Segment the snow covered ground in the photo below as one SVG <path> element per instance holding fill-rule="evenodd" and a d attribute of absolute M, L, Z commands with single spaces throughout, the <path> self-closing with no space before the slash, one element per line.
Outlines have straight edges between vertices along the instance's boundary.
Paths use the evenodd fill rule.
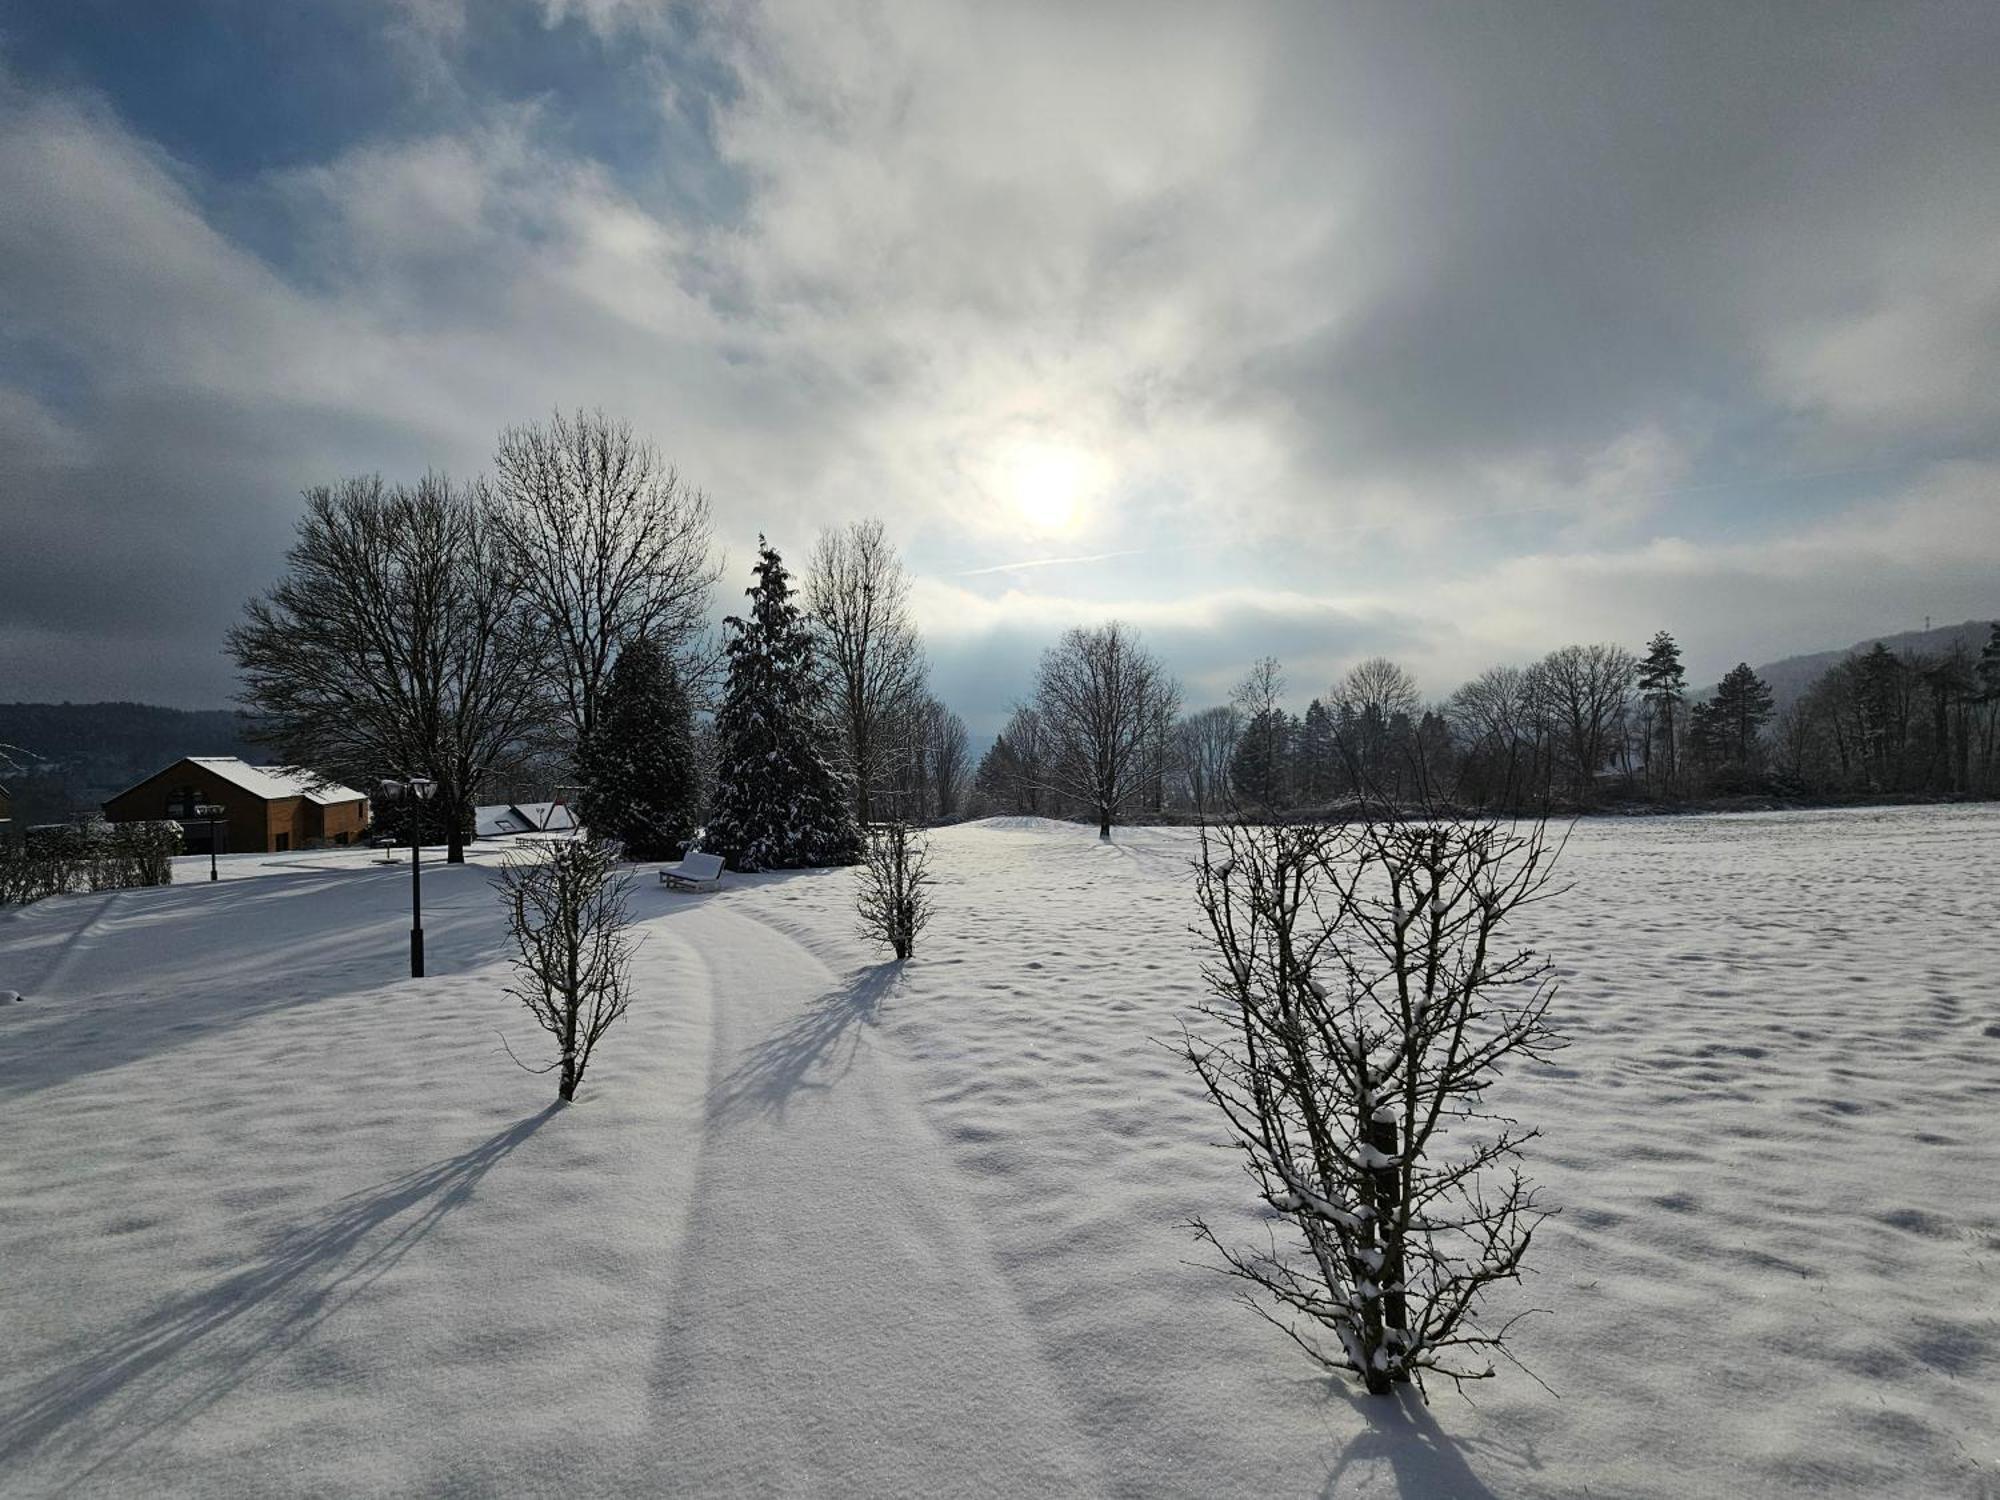
<path fill-rule="evenodd" d="M 224 860 L 224 881 L 55 900 L 0 919 L 0 1038 L 0 1495 L 790 1494 L 1636 1496 L 2000 1495 L 2000 928 L 2000 809 L 1958 808 L 1586 823 L 1565 861 L 1573 892 L 1534 918 L 1565 972 L 1569 1051 L 1508 1081 L 1508 1100 L 1548 1132 L 1531 1165 L 1564 1212 L 1539 1238 L 1518 1352 L 1555 1393 L 1517 1371 L 1425 1408 L 1370 1400 L 1324 1378 L 1244 1310 L 1182 1225 L 1195 1212 L 1253 1230 L 1244 1182 L 1169 1040 L 1194 991 L 1187 834 L 995 821 L 938 835 L 939 919 L 902 973 L 852 936 L 850 872 L 733 879 L 718 895 L 637 894 L 646 930 L 633 1009 L 566 1112 L 500 1048 L 532 1054 L 540 1037 L 500 991 L 500 919 L 483 869 L 425 864 L 431 979 L 405 979 L 408 870 L 356 850 Z"/>

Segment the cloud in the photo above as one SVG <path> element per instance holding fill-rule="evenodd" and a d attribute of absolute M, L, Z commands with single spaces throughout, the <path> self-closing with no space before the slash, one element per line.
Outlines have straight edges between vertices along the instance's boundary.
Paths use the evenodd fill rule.
<path fill-rule="evenodd" d="M 1688 621 L 1726 657 L 1843 641 L 1912 614 L 1976 611 L 2000 369 L 2000 196 L 1986 167 L 2000 115 L 1983 68 L 1997 24 L 1982 7 L 1824 8 L 1792 26 L 1721 4 L 1657 16 L 1591 5 L 1502 14 L 1423 6 L 1264 11 L 1229 7 L 762 3 L 686 8 L 600 1 L 488 7 L 427 0 L 381 13 L 398 105 L 381 125 L 252 171 L 184 136 L 175 155 L 133 124 L 129 80 L 78 68 L 0 82 L 0 462 L 18 563 L 0 600 L 0 672 L 22 692 L 152 691 L 130 648 L 150 630 L 195 702 L 228 692 L 220 632 L 278 566 L 301 487 L 346 472 L 481 467 L 501 424 L 599 403 L 651 434 L 715 500 L 724 542 L 739 560 L 760 530 L 797 552 L 820 526 L 879 513 L 919 573 L 936 656 L 975 716 L 1001 708 L 1063 625 L 1115 614 L 1142 624 L 1196 691 L 1216 696 L 1255 655 L 1281 655 L 1304 691 L 1376 648 L 1407 656 L 1436 690 L 1495 658 Z M 1024 454 L 1070 456 L 1078 514 L 1038 530 L 1014 501 Z M 257 119 L 257 78 L 243 78 L 239 110 Z"/>

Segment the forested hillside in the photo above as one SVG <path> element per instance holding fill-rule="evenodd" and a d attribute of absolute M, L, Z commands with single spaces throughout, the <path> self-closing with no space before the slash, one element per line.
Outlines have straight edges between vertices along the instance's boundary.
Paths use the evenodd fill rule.
<path fill-rule="evenodd" d="M 18 768 L 0 775 L 13 797 L 16 825 L 55 820 L 93 809 L 107 797 L 185 755 L 232 755 L 261 758 L 243 734 L 241 716 L 233 710 L 184 710 L 132 702 L 50 703 L 0 703 L 0 743 Z"/>
<path fill-rule="evenodd" d="M 1769 687 L 1779 714 L 1801 697 L 1829 669 L 1846 660 L 1869 652 L 1878 642 L 1893 652 L 1944 657 L 1959 647 L 1975 658 L 1990 636 L 1991 616 L 1946 626 L 1868 637 L 1843 650 L 1829 650 L 1784 658 L 1755 668 L 1758 675 Z"/>

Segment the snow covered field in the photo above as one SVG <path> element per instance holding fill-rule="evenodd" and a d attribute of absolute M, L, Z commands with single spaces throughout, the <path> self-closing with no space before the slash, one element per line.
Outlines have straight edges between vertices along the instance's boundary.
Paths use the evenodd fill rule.
<path fill-rule="evenodd" d="M 1506 1100 L 1547 1131 L 1530 1164 L 1563 1212 L 1538 1241 L 1519 1351 L 1556 1394 L 1517 1371 L 1423 1407 L 1374 1401 L 1326 1379 L 1245 1310 L 1182 1226 L 1194 1212 L 1253 1231 L 1244 1181 L 1169 1040 L 1194 991 L 1187 834 L 989 821 L 938 835 L 939 918 L 901 975 L 852 936 L 850 872 L 735 879 L 716 896 L 637 895 L 646 930 L 634 1006 L 566 1112 L 499 1047 L 538 1054 L 540 1037 L 500 991 L 500 915 L 481 868 L 425 870 L 432 979 L 403 980 L 408 872 L 358 851 L 225 860 L 225 881 L 55 900 L 0 917 L 0 987 L 28 995 L 0 1014 L 0 1495 L 794 1494 L 1631 1496 L 2000 1495 L 2000 809 L 1931 809 L 1587 823 L 1564 864 L 1574 890 L 1533 918 L 1568 977 L 1558 1012 L 1576 1044 L 1508 1082 Z"/>

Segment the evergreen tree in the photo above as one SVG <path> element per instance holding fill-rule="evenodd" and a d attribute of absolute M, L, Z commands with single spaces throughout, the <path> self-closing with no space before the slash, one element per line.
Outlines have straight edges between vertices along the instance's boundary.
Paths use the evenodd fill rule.
<path fill-rule="evenodd" d="M 1774 700 L 1770 689 L 1746 663 L 1740 663 L 1721 679 L 1711 708 L 1720 726 L 1721 748 L 1728 759 L 1747 764 L 1758 759 L 1761 730 L 1774 714 Z"/>
<path fill-rule="evenodd" d="M 1231 757 L 1230 778 L 1235 795 L 1246 803 L 1269 810 L 1280 808 L 1286 803 L 1288 720 L 1283 711 L 1274 707 L 1259 711 L 1248 722 Z"/>
<path fill-rule="evenodd" d="M 1993 622 L 1989 638 L 1982 648 L 1975 671 L 1980 687 L 1982 701 L 2000 701 L 2000 622 Z"/>
<path fill-rule="evenodd" d="M 701 844 L 743 871 L 856 863 L 861 853 L 859 834 L 848 808 L 846 791 L 827 756 L 828 731 L 822 714 L 824 691 L 816 667 L 813 642 L 806 620 L 794 602 L 789 577 L 778 553 L 760 537 L 756 583 L 746 592 L 753 603 L 748 618 L 728 617 L 726 696 L 715 721 L 718 750 L 716 807 Z"/>
<path fill-rule="evenodd" d="M 678 858 L 693 834 L 700 787 L 689 700 L 671 656 L 650 637 L 641 637 L 624 646 L 612 669 L 591 730 L 584 740 L 578 764 L 587 786 L 578 803 L 583 822 L 597 836 L 620 840 L 627 859 L 648 860 Z"/>
<path fill-rule="evenodd" d="M 1638 686 L 1647 710 L 1647 734 L 1642 750 L 1648 780 L 1652 781 L 1655 768 L 1653 754 L 1656 743 L 1661 751 L 1660 767 L 1662 784 L 1671 789 L 1677 780 L 1677 738 L 1681 706 L 1684 700 L 1686 677 L 1679 648 L 1671 634 L 1663 630 L 1654 635 L 1639 670 Z"/>
<path fill-rule="evenodd" d="M 1719 715 L 1709 701 L 1697 701 L 1691 707 L 1688 717 L 1687 747 L 1690 763 L 1702 771 L 1713 770 L 1727 758 L 1723 740 L 1723 730 Z"/>
<path fill-rule="evenodd" d="M 1311 807 L 1323 806 L 1335 797 L 1339 768 L 1333 715 L 1322 700 L 1315 698 L 1309 705 L 1298 730 L 1296 760 L 1297 796 L 1303 805 Z"/>

